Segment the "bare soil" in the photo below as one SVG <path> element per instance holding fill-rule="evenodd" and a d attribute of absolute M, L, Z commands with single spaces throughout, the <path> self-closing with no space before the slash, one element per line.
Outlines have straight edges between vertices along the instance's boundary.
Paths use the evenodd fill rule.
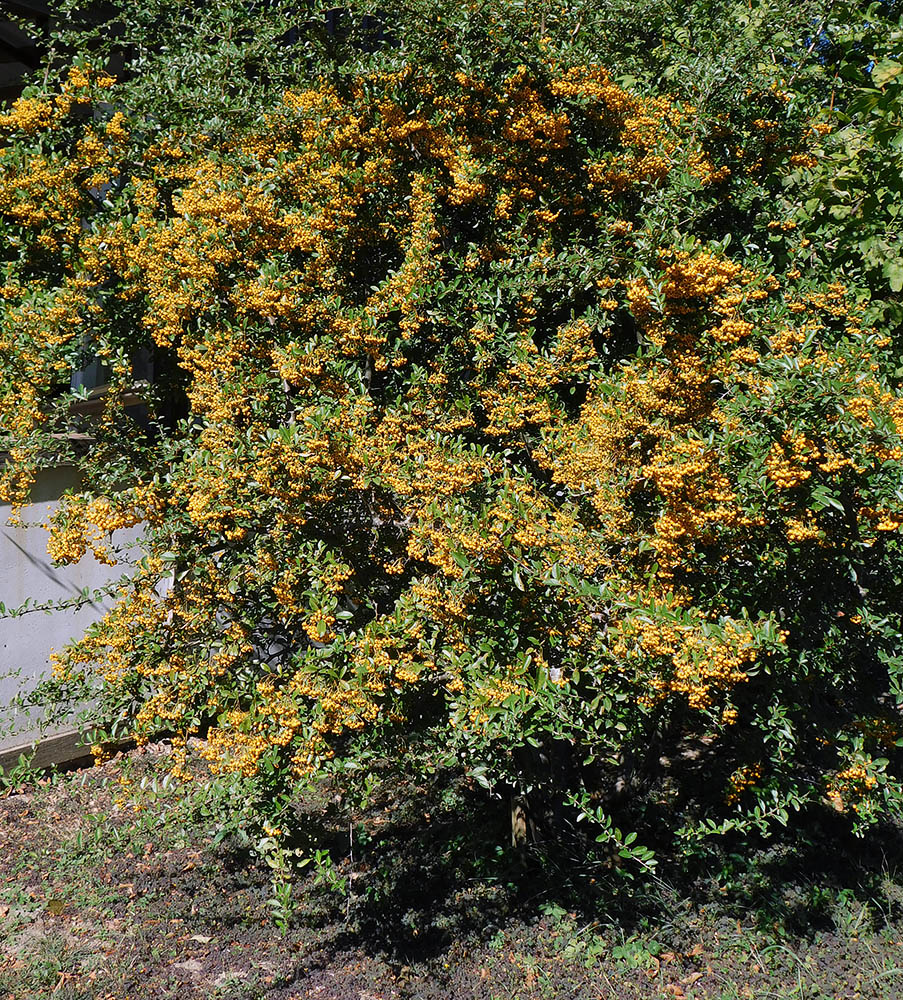
<path fill-rule="evenodd" d="M 125 755 L 103 766 L 33 782 L 0 800 L 0 1000 L 150 1000 L 199 998 L 281 1000 L 395 1000 L 573 998 L 852 998 L 897 1000 L 903 993 L 903 885 L 894 860 L 903 856 L 899 832 L 886 830 L 875 842 L 852 841 L 838 824 L 830 850 L 824 840 L 764 845 L 754 860 L 729 857 L 697 873 L 626 882 L 549 848 L 524 864 L 506 848 L 505 814 L 464 783 L 436 805 L 435 789 L 396 782 L 353 811 L 332 788 L 298 807 L 324 817 L 321 834 L 335 865 L 307 865 L 296 882 L 282 928 L 275 923 L 270 871 L 231 837 L 214 846 L 210 816 L 185 814 L 159 790 L 150 800 L 140 786 L 163 773 L 165 746 Z"/>

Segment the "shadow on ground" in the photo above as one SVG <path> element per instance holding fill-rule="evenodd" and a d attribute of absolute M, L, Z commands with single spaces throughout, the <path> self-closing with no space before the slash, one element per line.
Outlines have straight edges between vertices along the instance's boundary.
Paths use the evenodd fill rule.
<path fill-rule="evenodd" d="M 312 843 L 329 848 L 333 863 L 307 864 L 296 880 L 282 930 L 273 921 L 271 874 L 231 836 L 213 847 L 209 815 L 175 806 L 164 788 L 142 804 L 141 783 L 165 760 L 164 754 L 130 754 L 100 769 L 69 775 L 0 802 L 0 998 L 74 1000 L 100 997 L 159 998 L 407 998 L 646 997 L 841 996 L 899 997 L 903 973 L 897 966 L 903 932 L 903 841 L 897 829 L 880 830 L 864 841 L 852 838 L 843 817 L 828 811 L 801 816 L 796 832 L 758 844 L 725 843 L 681 866 L 662 855 L 656 873 L 621 874 L 578 828 L 565 826 L 522 858 L 510 849 L 510 806 L 461 777 L 443 774 L 424 781 L 397 775 L 370 788 L 366 803 L 324 786 L 297 804 Z"/>

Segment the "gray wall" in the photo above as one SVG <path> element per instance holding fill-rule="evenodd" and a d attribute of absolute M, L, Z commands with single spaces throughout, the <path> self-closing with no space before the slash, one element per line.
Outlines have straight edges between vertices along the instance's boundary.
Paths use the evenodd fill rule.
<path fill-rule="evenodd" d="M 77 565 L 55 568 L 46 552 L 47 532 L 41 526 L 66 488 L 76 485 L 74 470 L 62 468 L 43 474 L 34 493 L 34 502 L 22 511 L 22 527 L 6 524 L 10 509 L 0 505 L 0 600 L 8 609 L 20 607 L 28 599 L 37 603 L 75 598 L 86 587 L 93 591 L 122 576 L 129 569 L 125 563 L 112 567 L 102 565 L 88 552 Z M 81 635 L 86 627 L 111 606 L 110 598 L 96 603 L 90 603 L 77 610 L 41 611 L 30 612 L 16 618 L 0 617 L 0 750 L 25 743 L 36 734 L 37 720 L 12 712 L 8 702 L 17 692 L 31 688 L 49 672 L 49 655 L 52 649 L 60 649 L 68 641 Z M 137 529 L 116 533 L 115 544 L 120 547 L 138 536 Z"/>

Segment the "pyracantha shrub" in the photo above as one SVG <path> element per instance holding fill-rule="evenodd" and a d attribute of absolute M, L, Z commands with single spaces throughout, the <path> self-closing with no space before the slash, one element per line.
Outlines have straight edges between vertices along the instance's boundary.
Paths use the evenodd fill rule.
<path fill-rule="evenodd" d="M 767 196 L 819 139 L 777 85 L 748 92 L 738 113 L 700 121 L 686 103 L 628 92 L 597 64 L 565 65 L 551 58 L 487 75 L 402 70 L 349 76 L 290 92 L 253 127 L 230 138 L 130 119 L 110 78 L 76 67 L 60 93 L 25 97 L 0 118 L 0 217 L 3 231 L 0 419 L 10 454 L 1 476 L 7 501 L 24 504 L 37 470 L 65 459 L 78 464 L 83 481 L 51 518 L 49 550 L 57 562 L 114 557 L 105 540 L 112 529 L 143 525 L 142 555 L 109 613 L 56 659 L 59 684 L 90 691 L 106 724 L 145 740 L 159 731 L 204 736 L 203 753 L 214 771 L 239 773 L 275 797 L 317 769 L 355 765 L 428 734 L 476 774 L 560 799 L 609 801 L 616 778 L 641 801 L 670 801 L 683 836 L 782 819 L 804 802 L 830 801 L 864 824 L 899 811 L 901 660 L 894 610 L 901 569 L 903 395 L 889 338 L 864 323 L 864 298 L 835 277 L 797 266 L 808 245 L 793 219 L 748 211 L 731 241 L 716 210 Z M 92 358 L 107 367 L 109 387 L 93 415 L 80 406 L 68 376 Z M 694 746 L 704 772 L 661 769 Z"/>

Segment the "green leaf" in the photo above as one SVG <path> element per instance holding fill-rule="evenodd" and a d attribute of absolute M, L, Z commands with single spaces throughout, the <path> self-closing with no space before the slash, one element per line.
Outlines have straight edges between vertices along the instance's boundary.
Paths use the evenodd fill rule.
<path fill-rule="evenodd" d="M 903 63 L 888 59 L 883 59 L 874 66 L 871 73 L 872 81 L 876 87 L 882 88 L 889 82 L 903 72 Z"/>
<path fill-rule="evenodd" d="M 462 569 L 467 570 L 471 569 L 471 563 L 465 554 L 459 551 L 454 551 L 452 554 L 453 561 Z"/>
<path fill-rule="evenodd" d="M 888 279 L 891 291 L 898 294 L 903 288 L 903 260 L 897 258 L 886 261 L 883 267 L 884 276 Z"/>

